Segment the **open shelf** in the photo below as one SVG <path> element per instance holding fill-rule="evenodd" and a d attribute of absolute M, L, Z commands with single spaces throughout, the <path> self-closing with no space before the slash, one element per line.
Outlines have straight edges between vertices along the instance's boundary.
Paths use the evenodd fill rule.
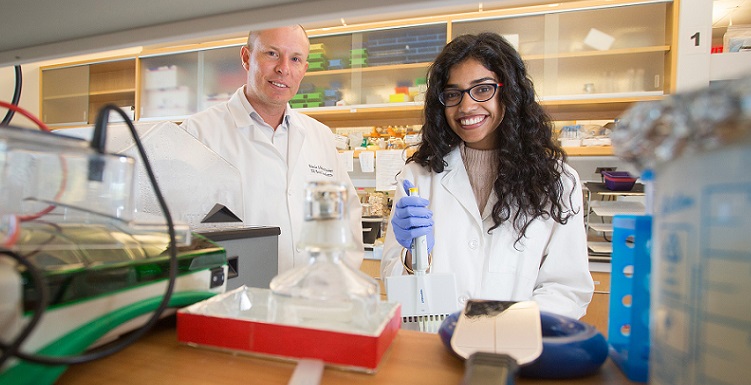
<path fill-rule="evenodd" d="M 129 98 L 132 99 L 135 97 L 135 88 L 128 89 L 122 89 L 106 91 L 91 92 L 89 95 L 90 101 L 95 102 L 102 102 L 110 100 L 125 99 Z"/>
<path fill-rule="evenodd" d="M 598 232 L 605 233 L 612 233 L 613 231 L 613 224 L 611 223 L 606 223 L 590 222 L 589 225 L 590 229 L 591 229 Z"/>

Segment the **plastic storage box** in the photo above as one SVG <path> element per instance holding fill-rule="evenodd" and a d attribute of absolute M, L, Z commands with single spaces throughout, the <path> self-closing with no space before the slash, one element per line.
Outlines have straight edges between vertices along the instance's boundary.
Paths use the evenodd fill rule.
<path fill-rule="evenodd" d="M 179 342 L 195 346 L 284 360 L 317 359 L 324 361 L 328 366 L 369 373 L 375 373 L 396 336 L 401 324 L 401 308 L 398 303 L 380 302 L 377 314 L 372 314 L 379 319 L 378 325 L 369 332 L 360 333 L 330 329 L 314 326 L 296 326 L 270 322 L 267 318 L 270 289 L 243 287 L 239 288 L 179 310 L 177 314 L 177 336 Z"/>
<path fill-rule="evenodd" d="M 650 345 L 649 341 L 650 337 L 649 327 L 651 259 L 652 217 L 647 215 L 615 215 L 613 221 L 613 249 L 611 265 L 611 289 L 609 310 L 608 339 L 611 358 L 630 380 L 640 382 L 647 382 Z"/>
<path fill-rule="evenodd" d="M 630 191 L 633 187 L 635 183 L 637 178 L 633 176 L 628 172 L 608 171 L 603 171 L 602 173 L 605 183 L 607 189 L 615 191 Z"/>

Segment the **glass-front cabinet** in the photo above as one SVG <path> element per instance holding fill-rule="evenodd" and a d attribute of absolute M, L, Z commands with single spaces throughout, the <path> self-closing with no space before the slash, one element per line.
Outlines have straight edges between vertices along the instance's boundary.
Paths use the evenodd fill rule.
<path fill-rule="evenodd" d="M 81 65 L 65 68 L 51 69 L 43 71 L 41 116 L 44 123 L 49 125 L 66 124 L 86 124 L 88 119 L 88 113 L 89 70 L 87 66 Z"/>
<path fill-rule="evenodd" d="M 227 47 L 207 50 L 203 52 L 203 56 L 202 87 L 203 91 L 200 96 L 198 109 L 202 110 L 212 105 L 229 99 L 236 90 L 246 82 L 246 73 L 242 67 L 241 52 L 241 45 Z"/>
<path fill-rule="evenodd" d="M 162 119 L 173 118 L 188 115 L 197 111 L 198 62 L 199 51 L 191 52 L 141 57 L 141 96 L 140 115 L 141 119 L 158 118 Z"/>
<path fill-rule="evenodd" d="M 105 104 L 113 104 L 123 109 L 131 119 L 136 119 L 133 113 L 136 102 L 136 59 L 127 59 L 74 65 L 45 67 L 41 69 L 41 118 L 45 124 L 59 127 L 92 124 L 95 120 L 98 112 Z"/>
<path fill-rule="evenodd" d="M 178 120 L 202 110 L 216 103 L 227 100 L 245 81 L 245 73 L 241 65 L 240 44 L 231 46 L 160 54 L 146 54 L 140 59 L 141 67 L 142 100 L 140 114 L 143 120 L 160 120 L 167 119 Z"/>

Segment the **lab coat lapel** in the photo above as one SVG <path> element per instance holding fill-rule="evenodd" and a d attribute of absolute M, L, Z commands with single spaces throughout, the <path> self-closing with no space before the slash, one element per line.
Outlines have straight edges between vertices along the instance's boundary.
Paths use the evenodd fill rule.
<path fill-rule="evenodd" d="M 475 221 L 478 226 L 482 226 L 480 214 L 468 176 L 462 160 L 459 147 L 457 146 L 445 158 L 447 165 L 442 177 L 441 182 L 442 186 L 454 197 Z"/>
<path fill-rule="evenodd" d="M 488 219 L 492 214 L 492 210 L 494 205 L 496 204 L 498 200 L 497 195 L 492 190 L 489 196 L 485 207 L 482 212 L 482 220 L 484 221 Z"/>
<path fill-rule="evenodd" d="M 248 108 L 252 108 L 246 98 L 244 92 L 244 86 L 238 89 L 231 97 L 227 105 L 231 116 L 235 123 L 235 127 L 247 127 L 253 125 L 253 122 L 248 112 Z"/>
<path fill-rule="evenodd" d="M 257 127 L 257 123 L 252 119 L 247 109 L 254 109 L 249 104 L 245 96 L 244 86 L 239 88 L 231 98 L 228 104 L 228 108 L 238 130 L 252 142 L 261 144 L 278 153 L 268 137 Z"/>

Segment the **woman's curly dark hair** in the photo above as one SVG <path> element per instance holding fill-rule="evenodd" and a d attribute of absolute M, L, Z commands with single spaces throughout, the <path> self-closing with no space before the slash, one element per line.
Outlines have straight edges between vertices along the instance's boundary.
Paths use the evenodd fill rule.
<path fill-rule="evenodd" d="M 499 101 L 505 108 L 505 115 L 497 130 L 497 147 L 500 151 L 496 160 L 498 172 L 492 188 L 499 198 L 492 211 L 495 230 L 501 223 L 511 220 L 517 233 L 517 244 L 523 238 L 529 225 L 537 217 L 551 218 L 564 225 L 574 213 L 571 195 L 567 209 L 563 202 L 563 184 L 561 179 L 564 175 L 576 183 L 574 176 L 560 166 L 567 159 L 564 151 L 553 138 L 553 125 L 549 117 L 535 99 L 534 86 L 518 53 L 505 39 L 494 33 L 482 33 L 477 35 L 462 35 L 447 44 L 428 70 L 428 87 L 426 95 L 422 133 L 422 142 L 414 154 L 408 159 L 436 173 L 442 173 L 446 164 L 443 157 L 460 144 L 461 139 L 449 126 L 445 116 L 445 108 L 439 100 L 439 95 L 444 89 L 452 67 L 470 58 L 476 59 L 488 69 L 496 74 L 503 85 L 498 89 Z"/>

